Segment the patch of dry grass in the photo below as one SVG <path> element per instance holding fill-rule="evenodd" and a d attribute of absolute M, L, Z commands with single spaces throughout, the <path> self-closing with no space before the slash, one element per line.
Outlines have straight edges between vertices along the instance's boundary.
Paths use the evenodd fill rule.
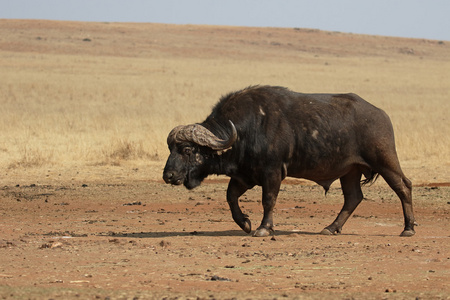
<path fill-rule="evenodd" d="M 24 168 L 48 166 L 142 164 L 150 160 L 163 163 L 168 153 L 166 143 L 167 134 L 176 125 L 203 121 L 220 95 L 254 84 L 282 85 L 301 92 L 354 92 L 383 109 L 391 116 L 396 134 L 398 151 L 402 163 L 408 168 L 435 170 L 439 168 L 446 170 L 450 164 L 449 116 L 450 102 L 450 54 L 444 55 L 449 47 L 444 43 L 405 39 L 384 39 L 373 37 L 339 34 L 327 35 L 322 32 L 303 32 L 301 36 L 290 36 L 299 32 L 266 28 L 257 29 L 262 38 L 257 39 L 256 29 L 234 29 L 204 26 L 189 30 L 182 26 L 155 25 L 158 29 L 147 36 L 139 30 L 139 24 L 120 24 L 102 31 L 99 24 L 77 23 L 86 34 L 79 34 L 72 23 L 43 23 L 47 26 L 25 26 L 25 21 L 13 24 L 3 20 L 0 42 L 0 106 L 2 135 L 0 135 L 0 165 L 4 168 Z M 405 47 L 417 47 L 414 55 L 399 51 Z M 448 171 L 435 180 L 450 181 Z M 300 48 L 310 42 L 316 44 L 311 48 Z M 328 46 L 330 39 L 339 44 Z M 82 41 L 89 35 L 91 42 Z M 151 24 L 141 25 L 150 30 Z M 133 41 L 141 47 L 132 47 Z M 127 31 L 126 40 L 122 31 Z M 167 36 L 161 32 L 165 28 Z"/>

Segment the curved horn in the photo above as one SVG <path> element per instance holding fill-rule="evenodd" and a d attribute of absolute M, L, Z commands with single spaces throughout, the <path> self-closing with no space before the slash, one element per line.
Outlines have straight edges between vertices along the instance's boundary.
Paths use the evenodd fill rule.
<path fill-rule="evenodd" d="M 229 121 L 231 126 L 232 132 L 230 136 L 227 140 L 223 140 L 214 135 L 212 132 L 200 124 L 182 125 L 175 127 L 170 133 L 167 140 L 168 144 L 186 141 L 193 142 L 199 145 L 208 147 L 214 150 L 219 150 L 223 151 L 229 149 L 237 139 L 237 132 L 235 127 L 231 120 Z"/>
<path fill-rule="evenodd" d="M 180 125 L 172 129 L 167 138 L 167 143 L 169 146 L 173 143 L 176 143 L 181 141 L 177 138 L 177 136 L 179 131 L 180 131 L 186 127 L 185 125 Z"/>

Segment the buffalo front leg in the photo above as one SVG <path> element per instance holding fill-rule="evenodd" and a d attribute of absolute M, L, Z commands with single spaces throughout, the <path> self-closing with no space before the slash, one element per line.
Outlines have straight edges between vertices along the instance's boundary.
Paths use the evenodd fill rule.
<path fill-rule="evenodd" d="M 261 224 L 255 232 L 253 236 L 258 237 L 264 237 L 273 234 L 273 210 L 275 206 L 281 183 L 281 174 L 275 174 L 267 177 L 265 182 L 262 187 L 262 203 L 264 211 L 264 215 Z"/>
<path fill-rule="evenodd" d="M 251 223 L 249 219 L 248 220 L 248 215 L 243 214 L 239 206 L 239 197 L 245 193 L 249 189 L 239 181 L 234 179 L 230 179 L 227 191 L 227 201 L 229 205 L 232 215 L 234 221 L 247 233 L 251 233 Z"/>
<path fill-rule="evenodd" d="M 341 233 L 342 227 L 359 204 L 363 200 L 363 195 L 360 184 L 361 173 L 355 170 L 342 177 L 340 180 L 342 189 L 344 196 L 344 203 L 343 207 L 334 222 L 322 230 L 321 234 L 327 235 L 331 235 L 337 233 Z"/>

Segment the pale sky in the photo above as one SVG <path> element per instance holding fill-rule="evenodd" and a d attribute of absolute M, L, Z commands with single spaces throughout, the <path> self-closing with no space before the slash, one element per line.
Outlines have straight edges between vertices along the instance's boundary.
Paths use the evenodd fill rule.
<path fill-rule="evenodd" d="M 266 27 L 295 27 L 377 35 L 434 39 L 450 41 L 450 0 L 378 0 L 374 1 L 360 0 L 238 0 L 162 0 L 158 1 L 154 0 L 0 0 L 0 19 L 36 19 L 111 22 L 135 22 L 181 24 L 199 24 Z"/>

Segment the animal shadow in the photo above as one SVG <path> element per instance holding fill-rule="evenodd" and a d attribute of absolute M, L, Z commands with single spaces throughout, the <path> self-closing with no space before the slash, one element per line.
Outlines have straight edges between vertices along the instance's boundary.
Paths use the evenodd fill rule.
<path fill-rule="evenodd" d="M 98 235 L 102 236 L 118 237 L 137 238 L 156 238 L 192 236 L 216 237 L 227 236 L 251 236 L 251 234 L 248 234 L 241 230 L 226 230 L 222 231 L 193 231 L 189 232 L 185 231 L 168 231 L 150 232 L 128 233 L 120 233 L 110 232 Z M 321 235 L 317 232 L 295 231 L 284 231 L 275 231 L 271 237 L 295 235 Z"/>

